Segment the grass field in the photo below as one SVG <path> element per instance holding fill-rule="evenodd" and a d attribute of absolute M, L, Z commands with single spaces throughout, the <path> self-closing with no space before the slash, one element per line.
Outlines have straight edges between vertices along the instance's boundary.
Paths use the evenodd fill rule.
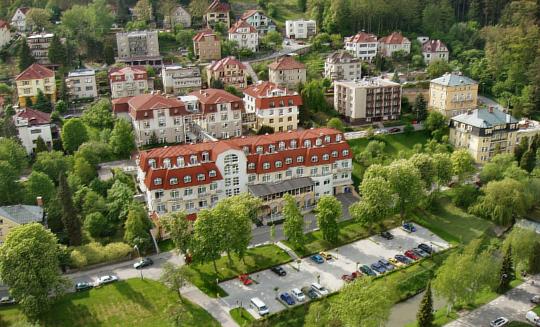
<path fill-rule="evenodd" d="M 251 324 L 255 319 L 247 310 L 242 307 L 243 308 L 238 307 L 240 308 L 235 308 L 231 310 L 230 309 L 230 314 L 235 321 L 237 322 L 240 327 L 250 326 Z"/>
<path fill-rule="evenodd" d="M 96 326 L 171 326 L 169 308 L 173 305 L 180 305 L 176 293 L 170 291 L 162 284 L 151 280 L 130 279 L 85 292 L 69 294 L 57 302 L 47 314 L 43 317 L 42 326 L 69 327 L 83 326 L 87 327 Z M 185 301 L 186 316 L 182 318 L 183 326 L 219 326 L 218 322 L 204 310 L 195 304 Z M 0 310 L 0 326 L 9 326 L 25 319 L 16 307 L 5 310 Z"/>
<path fill-rule="evenodd" d="M 189 266 L 187 270 L 191 274 L 190 281 L 202 291 L 212 297 L 223 296 L 228 295 L 217 285 L 216 280 L 222 281 L 234 278 L 241 274 L 250 273 L 268 268 L 272 266 L 282 264 L 290 261 L 291 259 L 287 253 L 275 245 L 265 245 L 258 247 L 252 248 L 248 250 L 245 256 L 245 263 L 237 258 L 236 256 L 232 255 L 232 265 L 230 265 L 227 257 L 225 255 L 216 261 L 219 274 L 216 275 L 212 262 L 201 264 L 193 264 Z"/>

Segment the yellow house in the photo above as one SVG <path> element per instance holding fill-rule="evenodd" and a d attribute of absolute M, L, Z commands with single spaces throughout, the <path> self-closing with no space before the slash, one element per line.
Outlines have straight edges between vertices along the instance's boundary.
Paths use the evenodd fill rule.
<path fill-rule="evenodd" d="M 4 242 L 6 236 L 7 236 L 11 229 L 24 224 L 36 222 L 42 223 L 44 219 L 44 213 L 43 208 L 39 206 L 23 205 L 14 205 L 10 206 L 6 206 L 0 207 L 0 244 Z"/>
<path fill-rule="evenodd" d="M 52 103 L 56 103 L 56 85 L 55 76 L 53 71 L 39 64 L 32 64 L 15 78 L 20 107 L 25 107 L 29 105 L 26 102 L 26 98 L 31 98 L 33 103 L 35 103 L 38 94 L 38 90 L 40 90 L 49 98 Z"/>
<path fill-rule="evenodd" d="M 443 114 L 448 117 L 452 117 L 468 112 L 466 111 L 476 109 L 478 100 L 478 83 L 470 78 L 464 76 L 459 73 L 446 73 L 446 74 L 438 78 L 431 80 L 430 86 L 429 107 L 431 109 L 440 111 Z"/>

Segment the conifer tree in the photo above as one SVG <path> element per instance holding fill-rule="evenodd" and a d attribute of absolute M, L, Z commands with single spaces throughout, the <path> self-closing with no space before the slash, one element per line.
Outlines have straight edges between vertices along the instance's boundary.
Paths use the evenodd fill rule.
<path fill-rule="evenodd" d="M 58 201 L 60 202 L 62 210 L 61 218 L 69 239 L 69 244 L 72 246 L 76 246 L 81 245 L 82 241 L 81 224 L 79 217 L 74 205 L 71 191 L 67 182 L 67 179 L 64 173 L 60 173 L 59 178 L 59 182 L 57 194 Z"/>
<path fill-rule="evenodd" d="M 500 278 L 499 285 L 497 289 L 497 293 L 504 293 L 510 287 L 510 282 L 514 279 L 515 275 L 513 266 L 512 251 L 512 247 L 508 246 L 504 254 L 503 260 L 500 273 Z"/>
<path fill-rule="evenodd" d="M 23 39 L 20 44 L 18 53 L 19 61 L 19 70 L 22 71 L 29 67 L 31 65 L 35 62 L 35 60 L 32 55 L 29 47 L 26 41 L 26 39 Z"/>
<path fill-rule="evenodd" d="M 418 327 L 432 327 L 434 318 L 433 313 L 433 302 L 431 288 L 431 282 L 428 282 L 428 284 L 423 298 L 421 302 L 419 310 L 417 314 L 417 323 Z"/>

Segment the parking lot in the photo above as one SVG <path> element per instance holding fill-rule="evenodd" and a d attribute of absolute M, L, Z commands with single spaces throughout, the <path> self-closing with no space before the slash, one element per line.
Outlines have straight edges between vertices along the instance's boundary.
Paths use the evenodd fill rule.
<path fill-rule="evenodd" d="M 283 292 L 289 292 L 294 288 L 301 288 L 309 285 L 314 282 L 318 282 L 332 292 L 338 291 L 344 283 L 340 276 L 356 271 L 358 265 L 369 265 L 381 259 L 387 259 L 416 246 L 420 243 L 425 243 L 436 251 L 440 251 L 449 247 L 448 243 L 421 226 L 415 225 L 417 231 L 409 234 L 398 227 L 390 231 L 395 237 L 391 240 L 387 240 L 377 235 L 328 251 L 334 258 L 321 264 L 314 263 L 309 257 L 302 259 L 300 263 L 294 262 L 283 266 L 288 275 L 280 277 L 270 270 L 265 270 L 250 276 L 256 282 L 248 286 L 243 285 L 238 279 L 229 280 L 219 284 L 229 295 L 223 299 L 231 309 L 241 305 L 245 308 L 255 317 L 260 317 L 253 309 L 249 308 L 250 298 L 259 297 L 268 307 L 271 314 L 286 309 L 286 305 L 276 299 L 277 295 Z"/>

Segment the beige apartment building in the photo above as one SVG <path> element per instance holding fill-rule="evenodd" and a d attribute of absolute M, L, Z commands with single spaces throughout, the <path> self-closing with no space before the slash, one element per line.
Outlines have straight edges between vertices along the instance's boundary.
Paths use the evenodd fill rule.
<path fill-rule="evenodd" d="M 95 71 L 91 69 L 78 69 L 73 71 L 69 72 L 66 82 L 69 92 L 70 99 L 89 99 L 97 97 L 97 89 L 95 75 Z"/>
<path fill-rule="evenodd" d="M 290 56 L 285 56 L 279 58 L 275 61 L 268 65 L 269 73 L 269 81 L 275 84 L 285 87 L 292 88 L 296 88 L 299 83 L 305 83 L 307 78 L 307 74 L 305 65 L 299 62 Z"/>
<path fill-rule="evenodd" d="M 206 61 L 217 60 L 221 59 L 221 44 L 219 39 L 217 35 L 210 29 L 206 29 L 196 34 L 193 38 L 194 55 L 201 61 Z"/>
<path fill-rule="evenodd" d="M 358 58 L 356 58 L 351 54 L 345 50 L 340 50 L 328 56 L 325 63 L 324 77 L 332 81 L 339 80 L 353 80 L 361 78 L 361 60 Z"/>
<path fill-rule="evenodd" d="M 361 80 L 349 81 L 334 81 L 334 108 L 349 121 L 353 123 L 369 123 L 373 122 L 399 119 L 401 110 L 401 88 L 400 84 L 379 78 L 378 76 L 373 78 L 365 78 Z"/>
<path fill-rule="evenodd" d="M 147 93 L 149 90 L 148 75 L 145 67 L 141 66 L 131 66 L 122 68 L 114 67 L 109 70 L 109 82 L 111 89 L 111 99 L 134 96 Z"/>
<path fill-rule="evenodd" d="M 19 102 L 20 107 L 30 106 L 26 103 L 26 99 L 30 98 L 34 104 L 40 91 L 54 103 L 56 102 L 56 85 L 55 76 L 53 71 L 39 64 L 32 64 L 15 78 Z"/>
<path fill-rule="evenodd" d="M 485 108 L 470 110 L 463 114 L 452 117 L 450 121 L 450 125 L 449 142 L 456 148 L 463 148 L 468 150 L 477 163 L 486 163 L 495 155 L 501 153 L 513 153 L 519 128 L 518 121 L 510 115 L 492 107 Z"/>
<path fill-rule="evenodd" d="M 439 111 L 446 116 L 451 117 L 465 113 L 469 110 L 473 110 L 476 109 L 478 101 L 478 83 L 470 78 L 462 75 L 459 73 L 447 73 L 440 77 L 432 80 L 431 79 L 429 94 L 429 108 L 435 110 Z"/>
<path fill-rule="evenodd" d="M 214 62 L 206 67 L 207 82 L 210 87 L 213 81 L 220 80 L 224 86 L 233 86 L 239 89 L 243 89 L 247 86 L 246 75 L 247 77 L 246 66 L 234 57 L 230 56 Z"/>

